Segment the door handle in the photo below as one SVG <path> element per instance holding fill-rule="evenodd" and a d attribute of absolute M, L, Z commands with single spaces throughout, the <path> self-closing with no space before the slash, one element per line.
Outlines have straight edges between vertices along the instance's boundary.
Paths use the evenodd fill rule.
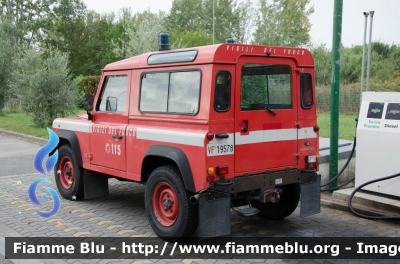
<path fill-rule="evenodd" d="M 229 134 L 225 133 L 217 133 L 215 136 L 215 138 L 229 138 Z"/>
<path fill-rule="evenodd" d="M 118 135 L 113 135 L 112 137 L 115 139 L 122 139 L 122 136 Z"/>
<path fill-rule="evenodd" d="M 247 133 L 248 131 L 248 120 L 242 120 L 241 124 L 240 122 L 239 124 L 241 133 Z"/>

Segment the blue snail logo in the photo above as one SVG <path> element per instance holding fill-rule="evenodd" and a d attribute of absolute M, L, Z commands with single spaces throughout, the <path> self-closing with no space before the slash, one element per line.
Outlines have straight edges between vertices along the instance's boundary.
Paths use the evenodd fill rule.
<path fill-rule="evenodd" d="M 38 151 L 34 159 L 34 168 L 40 173 L 44 174 L 44 175 L 52 169 L 56 163 L 58 158 L 58 149 L 47 159 L 46 163 L 46 173 L 44 170 L 42 164 L 46 156 L 58 145 L 59 139 L 57 135 L 51 129 L 47 128 L 49 136 L 49 140 L 47 144 Z M 52 216 L 57 213 L 60 207 L 60 200 L 58 195 L 54 189 L 45 186 L 44 188 L 49 192 L 51 196 L 54 203 L 53 208 L 50 212 L 42 212 L 38 210 L 35 210 L 39 216 L 44 218 L 48 218 Z M 28 190 L 28 195 L 32 203 L 40 207 L 44 205 L 38 200 L 36 195 L 36 191 L 39 184 L 43 182 L 51 183 L 48 179 L 44 178 L 40 178 L 31 184 Z M 48 196 L 44 193 L 42 193 L 41 196 L 45 202 L 49 201 Z"/>
<path fill-rule="evenodd" d="M 52 216 L 57 213 L 60 207 L 60 200 L 58 195 L 54 189 L 45 186 L 44 188 L 51 194 L 54 203 L 53 208 L 50 212 L 43 212 L 36 210 L 35 210 L 39 216 L 43 217 L 44 218 L 48 218 Z M 39 179 L 33 182 L 30 186 L 28 190 L 28 195 L 33 204 L 34 204 L 41 207 L 43 205 L 38 199 L 36 195 L 36 190 L 38 186 L 41 182 L 50 182 L 48 179 L 44 178 L 39 178 Z M 49 199 L 45 193 L 42 193 L 41 195 L 43 199 L 47 202 Z"/>

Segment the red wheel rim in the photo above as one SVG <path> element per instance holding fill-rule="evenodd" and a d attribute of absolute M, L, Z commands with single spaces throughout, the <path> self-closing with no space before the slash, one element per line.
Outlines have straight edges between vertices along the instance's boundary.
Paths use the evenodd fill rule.
<path fill-rule="evenodd" d="M 67 156 L 65 156 L 60 160 L 58 168 L 58 173 L 61 185 L 66 189 L 70 189 L 72 187 L 74 180 L 74 170 L 72 162 Z"/>
<path fill-rule="evenodd" d="M 177 218 L 178 214 L 178 207 L 179 205 L 176 193 L 175 192 L 171 185 L 165 182 L 160 182 L 155 188 L 152 195 L 152 206 L 155 214 L 159 222 L 164 226 L 170 226 L 174 224 Z"/>

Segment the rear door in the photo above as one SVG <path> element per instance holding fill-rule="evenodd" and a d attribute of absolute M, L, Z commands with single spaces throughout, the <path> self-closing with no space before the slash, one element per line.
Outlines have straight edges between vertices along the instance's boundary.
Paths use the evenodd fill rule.
<path fill-rule="evenodd" d="M 294 76 L 295 60 L 286 59 L 251 57 L 240 57 L 236 67 L 235 104 L 235 173 L 241 173 L 288 166 L 297 164 L 297 102 L 295 90 L 296 84 Z"/>

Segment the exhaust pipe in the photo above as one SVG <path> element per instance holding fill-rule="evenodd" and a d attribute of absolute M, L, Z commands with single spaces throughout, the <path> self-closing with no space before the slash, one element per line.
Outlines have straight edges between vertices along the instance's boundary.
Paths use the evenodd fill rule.
<path fill-rule="evenodd" d="M 197 204 L 199 198 L 199 194 L 197 194 L 195 195 L 190 197 L 190 201 L 194 204 Z"/>

